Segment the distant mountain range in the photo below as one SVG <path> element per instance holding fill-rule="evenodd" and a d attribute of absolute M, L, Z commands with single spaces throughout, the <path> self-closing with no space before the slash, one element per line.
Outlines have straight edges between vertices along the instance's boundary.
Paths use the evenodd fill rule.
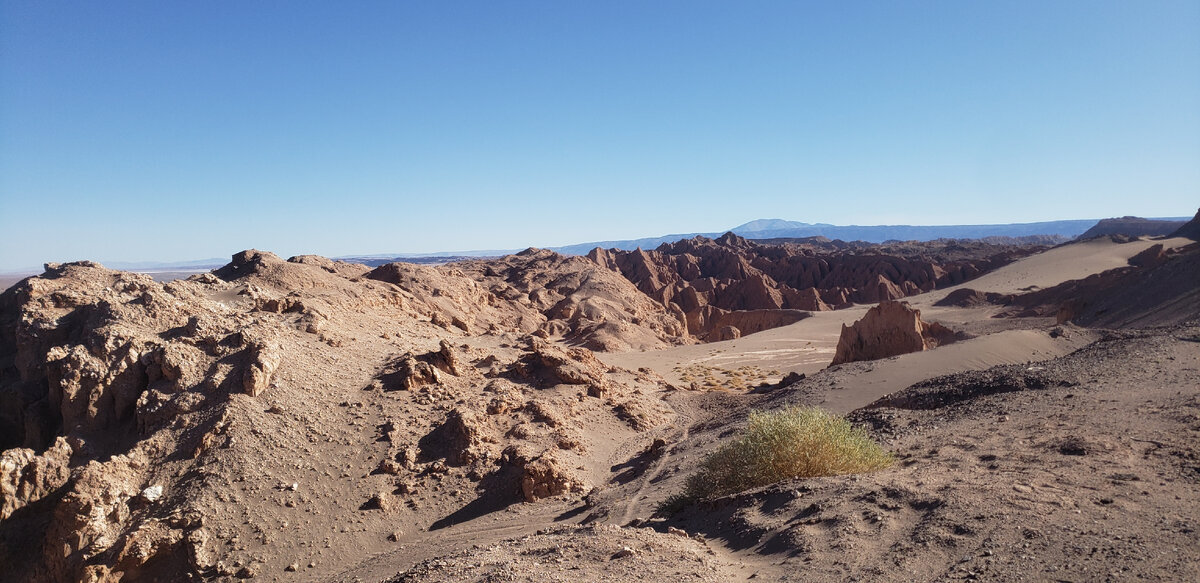
<path fill-rule="evenodd" d="M 1093 219 L 1027 223 L 967 225 L 923 226 L 915 225 L 841 226 L 826 224 L 811 224 L 779 220 L 757 220 L 731 229 L 735 234 L 754 239 L 793 238 L 818 236 L 849 241 L 859 240 L 874 243 L 880 243 L 891 240 L 906 241 L 910 240 L 925 241 L 946 238 L 969 239 L 979 239 L 987 237 L 1021 237 L 1037 235 L 1057 235 L 1070 238 L 1080 235 L 1099 221 Z"/>
<path fill-rule="evenodd" d="M 841 226 L 823 223 L 814 224 L 778 219 L 757 219 L 730 229 L 734 233 L 749 239 L 778 239 L 822 236 L 831 239 L 880 243 L 892 240 L 906 241 L 911 240 L 926 241 L 944 238 L 977 239 L 992 237 L 1027 237 L 1041 235 L 1059 236 L 1069 239 L 1079 236 L 1098 223 L 1100 219 L 1089 219 L 1003 224 L 923 226 L 915 225 Z M 724 233 L 676 234 L 642 239 L 592 242 L 550 248 L 561 253 L 572 254 L 585 254 L 596 247 L 630 250 L 638 248 L 653 249 L 664 243 L 699 235 L 714 238 Z M 1188 217 L 1173 217 L 1154 220 L 1187 221 Z"/>
<path fill-rule="evenodd" d="M 880 243 L 888 241 L 926 241 L 944 238 L 979 239 L 999 237 L 1016 238 L 1038 236 L 1057 236 L 1070 239 L 1083 235 L 1100 223 L 1100 219 L 1082 219 L 1025 223 L 933 226 L 909 225 L 842 226 L 824 223 L 808 223 L 778 219 L 756 219 L 728 230 L 747 239 L 791 239 L 811 237 Z M 381 254 L 345 256 L 335 258 L 370 265 L 378 265 L 399 260 L 418 263 L 442 263 L 478 257 L 491 257 L 517 253 L 519 249 L 455 251 L 433 253 Z M 683 233 L 636 239 L 596 241 L 548 248 L 562 254 L 583 255 L 598 247 L 626 250 L 656 248 L 662 244 L 699 236 L 717 238 L 726 231 Z M 227 263 L 228 259 L 213 259 L 173 262 L 114 262 L 106 265 L 117 269 L 146 272 L 176 270 L 201 270 L 219 267 Z M 1184 222 L 1192 217 L 1169 217 L 1146 220 L 1133 217 L 1106 220 L 1105 224 L 1168 221 Z M 1163 226 L 1166 233 L 1179 225 Z"/>

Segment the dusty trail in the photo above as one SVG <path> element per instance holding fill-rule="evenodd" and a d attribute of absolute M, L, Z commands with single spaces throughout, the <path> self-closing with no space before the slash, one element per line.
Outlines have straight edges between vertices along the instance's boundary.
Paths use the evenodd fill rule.
<path fill-rule="evenodd" d="M 690 420 L 685 418 L 683 422 L 683 429 L 678 431 L 667 441 L 653 466 L 646 470 L 638 479 L 638 487 L 630 496 L 618 524 L 624 525 L 629 523 L 636 517 L 640 517 L 638 511 L 644 510 L 642 502 L 645 493 L 650 487 L 655 478 L 660 476 L 672 456 L 671 451 L 672 445 L 686 441 L 690 433 Z"/>

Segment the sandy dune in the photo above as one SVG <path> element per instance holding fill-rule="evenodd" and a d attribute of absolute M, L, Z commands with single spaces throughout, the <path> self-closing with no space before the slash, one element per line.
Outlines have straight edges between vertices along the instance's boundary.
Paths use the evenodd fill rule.
<path fill-rule="evenodd" d="M 1178 238 L 1159 240 L 1144 239 L 1127 243 L 1116 243 L 1106 237 L 1062 246 L 1029 257 L 984 275 L 960 286 L 935 291 L 925 295 L 930 302 L 939 300 L 958 287 L 965 287 L 982 291 L 1012 294 L 1055 286 L 1069 280 L 1081 279 L 1094 274 L 1128 265 L 1128 259 L 1156 244 L 1162 243 L 1165 248 L 1172 249 L 1194 243 L 1190 239 Z"/>

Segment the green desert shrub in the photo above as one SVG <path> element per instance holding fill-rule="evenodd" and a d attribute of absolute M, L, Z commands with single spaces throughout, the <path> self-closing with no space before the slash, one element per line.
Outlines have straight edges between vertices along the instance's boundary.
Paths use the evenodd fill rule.
<path fill-rule="evenodd" d="M 843 418 L 812 407 L 792 407 L 772 412 L 752 411 L 746 431 L 733 441 L 722 446 L 704 459 L 696 473 L 688 478 L 683 494 L 672 498 L 670 506 L 677 507 L 683 499 L 692 500 L 726 495 L 792 478 L 826 476 L 874 471 L 887 467 L 893 462 L 893 457 L 868 437 L 865 431 L 852 425 Z"/>

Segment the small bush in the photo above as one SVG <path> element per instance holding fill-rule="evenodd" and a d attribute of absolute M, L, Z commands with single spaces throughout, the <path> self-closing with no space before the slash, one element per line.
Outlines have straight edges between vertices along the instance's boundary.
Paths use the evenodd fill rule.
<path fill-rule="evenodd" d="M 826 476 L 874 471 L 890 466 L 894 457 L 870 439 L 862 429 L 856 428 L 844 419 L 816 408 L 792 407 L 773 412 L 751 412 L 746 432 L 732 442 L 722 446 L 703 460 L 698 471 L 687 480 L 683 497 L 692 500 L 726 495 L 792 478 Z M 678 507 L 680 500 L 673 497 L 671 506 Z"/>

